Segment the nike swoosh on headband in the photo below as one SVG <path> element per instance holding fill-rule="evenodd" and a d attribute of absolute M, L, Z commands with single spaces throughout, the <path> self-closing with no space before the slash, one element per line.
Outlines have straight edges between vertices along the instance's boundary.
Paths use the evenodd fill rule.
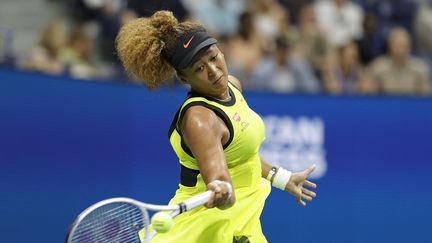
<path fill-rule="evenodd" d="M 194 37 L 193 35 L 186 44 L 183 44 L 183 46 L 185 49 L 188 48 L 189 45 Z"/>

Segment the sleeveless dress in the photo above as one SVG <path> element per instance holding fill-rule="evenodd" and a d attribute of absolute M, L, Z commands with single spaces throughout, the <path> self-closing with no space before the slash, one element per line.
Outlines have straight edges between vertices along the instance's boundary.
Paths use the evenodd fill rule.
<path fill-rule="evenodd" d="M 203 96 L 190 92 L 187 98 L 175 116 L 169 132 L 170 142 L 179 159 L 181 166 L 181 177 L 179 187 L 174 197 L 170 200 L 169 204 L 177 204 L 193 196 L 206 191 L 206 185 L 199 171 L 197 162 L 190 150 L 182 139 L 178 129 L 185 111 L 192 106 L 198 105 L 203 106 L 211 110 L 223 120 L 230 132 L 230 137 L 227 143 L 223 145 L 226 160 L 236 197 L 236 202 L 231 208 L 223 210 L 216 208 L 208 209 L 204 207 L 200 207 L 175 217 L 173 227 L 167 233 L 157 234 L 151 242 L 176 243 L 224 243 L 243 242 L 259 243 L 267 242 L 261 228 L 260 217 L 265 201 L 271 190 L 270 183 L 261 176 L 261 162 L 258 150 L 265 137 L 265 130 L 263 121 L 248 105 L 240 91 L 233 84 L 227 83 L 232 100 L 225 102 L 219 101 L 210 97 Z"/>

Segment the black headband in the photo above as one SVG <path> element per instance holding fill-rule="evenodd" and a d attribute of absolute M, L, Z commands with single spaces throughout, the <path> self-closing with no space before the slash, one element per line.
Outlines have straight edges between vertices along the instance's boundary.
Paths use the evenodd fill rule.
<path fill-rule="evenodd" d="M 177 70 L 181 70 L 189 66 L 192 60 L 197 53 L 203 48 L 213 44 L 217 43 L 217 40 L 211 37 L 205 32 L 196 32 L 190 33 L 185 35 L 181 37 L 177 45 L 174 53 L 172 57 L 165 59 Z"/>

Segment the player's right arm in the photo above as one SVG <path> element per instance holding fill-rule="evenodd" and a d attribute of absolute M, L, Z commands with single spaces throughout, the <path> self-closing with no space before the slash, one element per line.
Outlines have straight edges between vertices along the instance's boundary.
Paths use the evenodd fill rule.
<path fill-rule="evenodd" d="M 191 150 L 198 163 L 200 172 L 207 186 L 207 189 L 214 192 L 205 207 L 216 207 L 223 209 L 231 207 L 235 201 L 235 196 L 232 189 L 231 178 L 229 174 L 223 149 L 223 144 L 228 140 L 230 135 L 228 129 L 222 120 L 212 111 L 202 106 L 193 106 L 186 111 L 180 126 L 182 136 L 186 144 Z M 232 192 L 230 197 L 230 188 Z"/>

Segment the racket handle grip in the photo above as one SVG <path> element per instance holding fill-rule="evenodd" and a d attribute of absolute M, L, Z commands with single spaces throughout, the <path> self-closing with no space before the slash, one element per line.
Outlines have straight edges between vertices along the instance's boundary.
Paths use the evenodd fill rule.
<path fill-rule="evenodd" d="M 206 203 L 212 194 L 214 192 L 210 191 L 206 191 L 206 192 L 199 194 L 183 201 L 183 203 L 186 207 L 186 211 L 188 211 L 197 207 L 201 206 Z"/>

